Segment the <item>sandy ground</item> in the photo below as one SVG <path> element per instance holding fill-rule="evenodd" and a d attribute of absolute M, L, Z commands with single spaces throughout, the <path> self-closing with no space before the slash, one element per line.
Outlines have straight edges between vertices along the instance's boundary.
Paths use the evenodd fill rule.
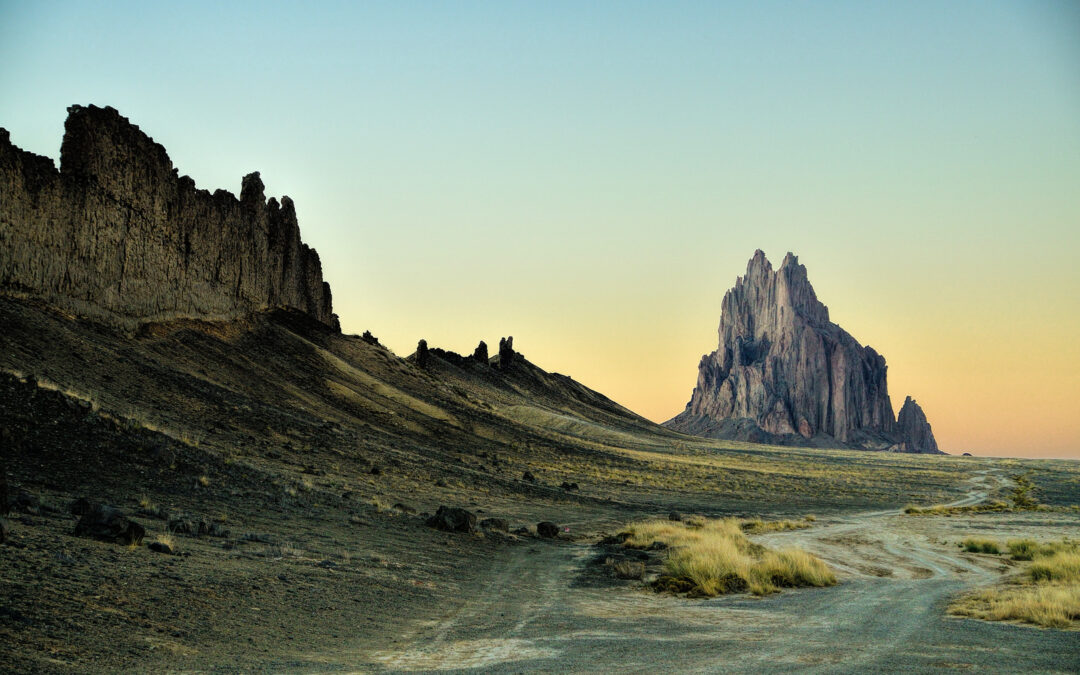
<path fill-rule="evenodd" d="M 1038 530 L 1041 538 L 1078 533 L 1076 514 L 1007 515 L 998 527 L 987 523 L 988 516 L 957 518 L 904 516 L 897 511 L 879 511 L 832 518 L 811 528 L 755 537 L 767 546 L 798 546 L 818 554 L 837 570 L 841 584 L 834 588 L 791 591 L 761 599 L 742 595 L 695 601 L 657 594 L 639 587 L 583 588 L 574 586 L 593 550 L 585 543 L 513 549 L 493 563 L 491 575 L 463 607 L 433 621 L 420 623 L 384 649 L 370 654 L 340 655 L 360 671 L 415 672 L 569 672 L 927 672 L 958 669 L 995 672 L 1064 673 L 1080 670 L 1080 632 L 1048 630 L 946 617 L 948 598 L 964 589 L 993 582 L 1011 568 L 1002 558 L 962 553 L 955 541 L 975 528 L 982 534 L 992 531 L 1004 537 Z M 984 470 L 974 477 L 969 494 L 956 505 L 983 501 L 993 484 L 1009 482 L 998 470 Z"/>

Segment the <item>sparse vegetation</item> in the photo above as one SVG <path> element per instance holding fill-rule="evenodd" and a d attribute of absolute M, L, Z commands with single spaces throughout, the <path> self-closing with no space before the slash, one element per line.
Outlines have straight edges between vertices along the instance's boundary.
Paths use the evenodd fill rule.
<path fill-rule="evenodd" d="M 784 531 L 807 528 L 811 526 L 813 515 L 807 519 L 800 521 L 783 520 L 777 521 L 765 521 L 760 519 L 756 519 L 748 521 L 743 521 L 739 524 L 743 531 L 749 534 L 759 534 L 780 531 Z"/>
<path fill-rule="evenodd" d="M 961 597 L 949 607 L 954 614 L 987 620 L 1014 620 L 1050 628 L 1067 628 L 1080 619 L 1080 551 L 1077 542 L 1066 539 L 1059 542 L 1039 543 L 1027 538 L 1008 542 L 1007 547 L 1014 560 L 1032 560 L 1031 565 L 1007 585 L 978 591 Z"/>
<path fill-rule="evenodd" d="M 626 529 L 626 547 L 647 548 L 658 544 L 669 548 L 664 564 L 664 575 L 656 583 L 656 588 L 710 597 L 724 593 L 746 590 L 756 595 L 773 593 L 784 587 L 832 585 L 836 583 L 835 575 L 821 560 L 799 549 L 770 550 L 747 539 L 743 523 L 736 519 L 708 520 L 698 517 L 692 517 L 680 522 L 667 520 L 651 520 L 632 523 Z M 769 531 L 791 528 L 777 527 Z"/>
<path fill-rule="evenodd" d="M 999 544 L 993 540 L 975 537 L 967 537 L 960 543 L 960 547 L 967 552 L 982 553 L 998 555 L 1001 551 Z"/>
<path fill-rule="evenodd" d="M 987 512 L 1007 512 L 1013 510 L 1007 503 L 997 500 L 989 502 L 964 506 L 956 506 L 936 505 L 928 507 L 922 507 L 911 505 L 904 508 L 903 512 L 908 515 L 951 516 L 956 515 Z"/>

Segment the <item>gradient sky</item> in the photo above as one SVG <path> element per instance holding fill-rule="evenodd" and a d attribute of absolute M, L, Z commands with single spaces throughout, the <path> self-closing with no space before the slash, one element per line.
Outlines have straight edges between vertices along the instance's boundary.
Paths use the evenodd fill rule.
<path fill-rule="evenodd" d="M 991 455 L 1080 457 L 1080 4 L 1074 2 L 424 3 L 0 2 L 0 123 L 19 146 L 57 159 L 66 107 L 72 103 L 113 105 L 167 148 L 176 166 L 204 188 L 239 191 L 241 175 L 259 169 L 271 195 L 295 198 L 304 240 L 319 250 L 344 331 L 370 330 L 402 356 L 412 352 L 418 339 L 463 353 L 512 333 L 517 348 L 541 367 L 570 375 L 651 419 L 662 421 L 681 411 L 692 391 L 699 356 L 716 348 L 721 298 L 759 247 L 777 264 L 789 249 L 798 255 L 834 321 L 887 357 L 894 408 L 910 393 L 923 405 L 943 449 Z"/>

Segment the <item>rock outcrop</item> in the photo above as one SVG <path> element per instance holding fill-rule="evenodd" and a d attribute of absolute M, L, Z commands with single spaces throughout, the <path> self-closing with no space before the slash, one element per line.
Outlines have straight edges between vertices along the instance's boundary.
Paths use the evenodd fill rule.
<path fill-rule="evenodd" d="M 164 148 L 111 108 L 72 106 L 66 122 L 59 171 L 50 159 L 15 148 L 7 131 L 0 128 L 0 293 L 39 298 L 75 314 L 131 328 L 146 322 L 183 318 L 226 320 L 273 307 L 293 307 L 336 329 L 329 285 L 323 282 L 319 255 L 301 241 L 294 206 L 288 197 L 266 200 L 258 172 L 244 177 L 239 200 L 231 192 L 198 190 L 190 177 L 179 176 Z"/>
<path fill-rule="evenodd" d="M 900 439 L 900 450 L 915 452 L 938 452 L 939 450 L 930 425 L 921 407 L 909 395 L 897 416 L 897 433 Z"/>
<path fill-rule="evenodd" d="M 937 451 L 928 424 L 917 438 L 901 437 L 887 391 L 885 359 L 874 350 L 859 344 L 851 335 L 830 321 L 827 307 L 819 301 L 798 258 L 789 253 L 776 271 L 760 249 L 748 263 L 747 272 L 723 298 L 718 349 L 701 359 L 697 384 L 684 412 L 664 424 L 670 428 L 700 435 L 766 442 L 805 443 Z"/>

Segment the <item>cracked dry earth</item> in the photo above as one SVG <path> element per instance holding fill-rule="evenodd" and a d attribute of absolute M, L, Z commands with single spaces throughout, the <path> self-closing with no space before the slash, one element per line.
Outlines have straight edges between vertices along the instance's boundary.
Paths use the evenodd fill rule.
<path fill-rule="evenodd" d="M 588 588 L 574 583 L 595 551 L 585 543 L 506 549 L 490 561 L 491 571 L 481 586 L 463 590 L 471 599 L 457 611 L 416 625 L 378 653 L 344 655 L 358 669 L 390 672 L 455 671 L 486 672 L 934 672 L 957 669 L 987 672 L 1063 673 L 1080 671 L 1080 632 L 1042 630 L 1026 626 L 947 617 L 948 599 L 961 590 L 993 583 L 1011 566 L 1005 560 L 960 552 L 955 542 L 973 529 L 1003 537 L 1019 536 L 1039 526 L 1042 537 L 1077 533 L 1076 514 L 1039 515 L 1027 518 L 1013 513 L 989 526 L 986 519 L 909 517 L 897 511 L 877 511 L 830 518 L 808 529 L 754 537 L 767 546 L 798 546 L 819 555 L 836 570 L 841 583 L 833 588 L 792 590 L 764 598 L 738 595 L 702 600 L 659 595 L 639 586 Z M 997 469 L 976 473 L 968 495 L 953 505 L 975 504 L 986 499 L 991 487 L 1009 484 Z"/>

